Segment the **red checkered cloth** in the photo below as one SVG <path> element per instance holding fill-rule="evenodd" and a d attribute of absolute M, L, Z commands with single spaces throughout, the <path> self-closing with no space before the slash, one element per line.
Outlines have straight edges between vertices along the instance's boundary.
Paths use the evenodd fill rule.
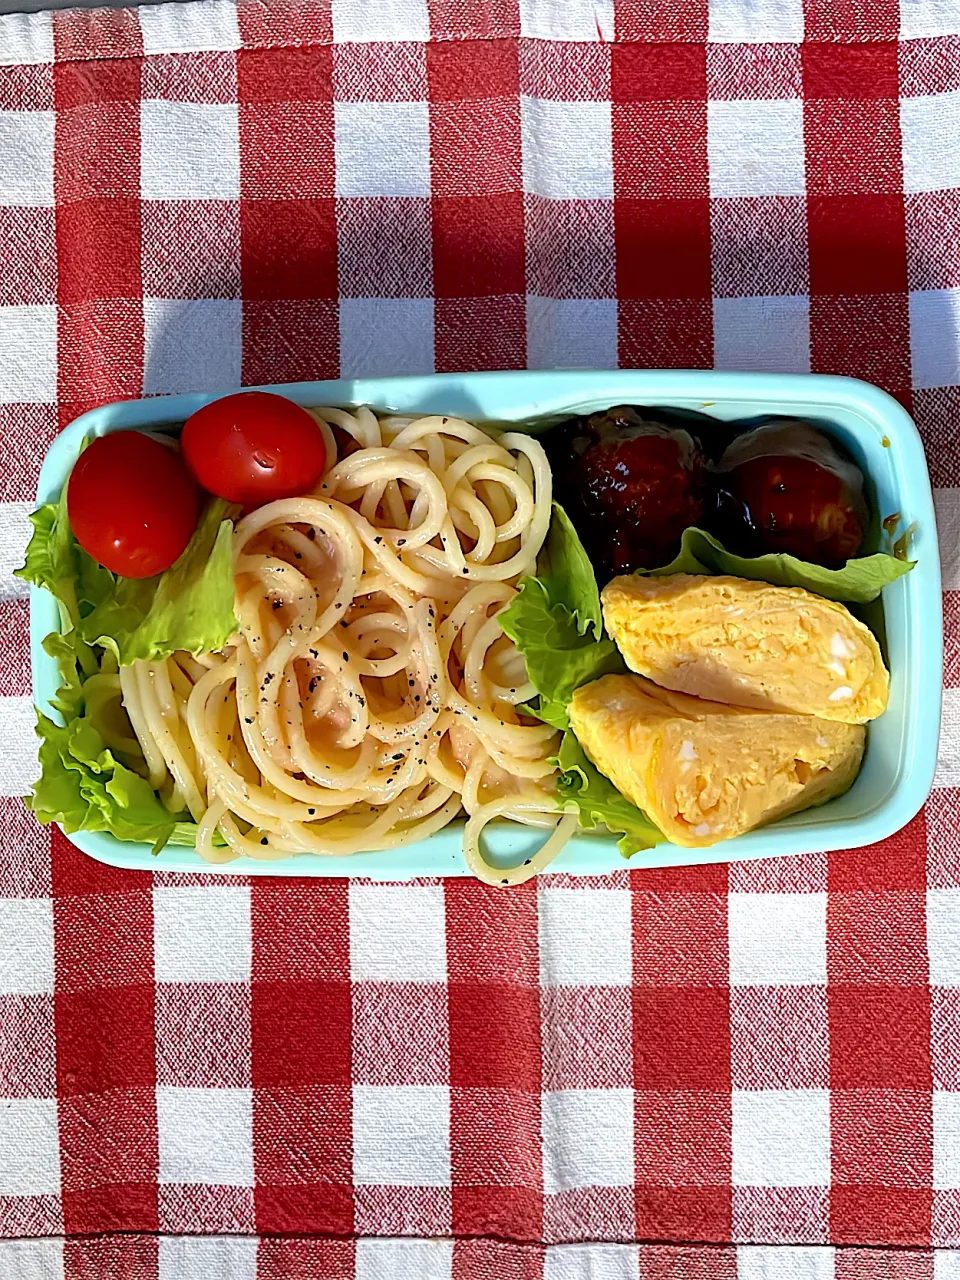
<path fill-rule="evenodd" d="M 21 1276 L 449 1278 L 724 1277 L 960 1277 L 960 1254 L 924 1252 L 960 1243 L 960 10 L 943 0 L 661 0 L 200 0 L 133 10 L 0 19 L 0 303 L 0 792 L 0 1157 L 0 1234 L 54 1239 L 0 1245 L 0 1274 Z M 98 865 L 27 814 L 18 798 L 34 771 L 23 586 L 8 574 L 21 556 L 39 461 L 59 427 L 90 406 L 123 397 L 360 373 L 615 364 L 851 372 L 883 384 L 912 409 L 926 440 L 941 524 L 948 624 L 946 710 L 937 785 L 922 815 L 882 847 L 777 861 L 584 879 L 550 876 L 505 894 L 466 880 L 397 885 L 127 874 Z M 911 1246 L 891 1254 L 828 1246 Z"/>

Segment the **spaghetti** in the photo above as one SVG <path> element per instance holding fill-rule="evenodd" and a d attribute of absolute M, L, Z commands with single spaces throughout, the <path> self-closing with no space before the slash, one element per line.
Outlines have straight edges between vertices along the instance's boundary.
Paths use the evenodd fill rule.
<path fill-rule="evenodd" d="M 197 852 L 211 862 L 301 854 L 340 855 L 398 847 L 431 836 L 465 811 L 464 852 L 470 870 L 487 883 L 516 884 L 539 872 L 559 851 L 576 825 L 576 814 L 564 813 L 555 794 L 554 731 L 518 710 L 534 694 L 522 658 L 497 621 L 523 574 L 533 572 L 551 520 L 551 475 L 542 446 L 524 433 L 493 436 L 456 417 L 390 418 L 326 408 L 313 410 L 333 466 L 312 495 L 269 502 L 238 521 L 234 544 L 238 631 L 222 652 L 137 663 L 120 671 L 123 700 L 154 786 L 172 812 L 187 809 L 198 825 Z M 538 853 L 508 870 L 489 864 L 480 846 L 483 829 L 493 818 L 505 818 L 550 832 Z M 339 457 L 334 427 L 346 446 Z"/>

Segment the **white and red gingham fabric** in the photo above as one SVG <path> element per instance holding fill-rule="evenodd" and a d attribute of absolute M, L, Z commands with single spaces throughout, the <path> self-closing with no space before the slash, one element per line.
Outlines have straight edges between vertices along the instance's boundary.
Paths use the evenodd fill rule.
<path fill-rule="evenodd" d="M 626 1280 L 959 1280 L 960 1248 L 960 4 L 949 0 L 376 0 L 203 0 L 132 10 L 0 19 L 0 736 L 0 1143 L 0 1276 L 48 1278 L 355 1277 L 359 1280 Z M 22 553 L 39 461 L 58 428 L 91 405 L 123 397 L 336 375 L 615 364 L 850 372 L 881 383 L 911 407 L 926 441 L 942 537 L 947 637 L 945 713 L 937 785 L 922 815 L 882 847 L 766 863 L 577 880 L 555 875 L 506 894 L 464 880 L 406 885 L 128 874 L 101 866 L 31 819 L 18 799 L 34 772 L 24 594 L 10 573 Z"/>

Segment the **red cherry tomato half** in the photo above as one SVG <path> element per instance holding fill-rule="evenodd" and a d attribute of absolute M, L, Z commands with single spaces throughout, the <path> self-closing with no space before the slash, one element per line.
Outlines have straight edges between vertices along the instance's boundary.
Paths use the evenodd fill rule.
<path fill-rule="evenodd" d="M 78 542 L 95 560 L 118 575 L 137 579 L 153 576 L 167 569 L 182 553 L 196 528 L 198 511 L 196 487 L 178 452 L 136 431 L 120 431 L 96 439 L 82 452 L 69 478 L 67 493 L 68 519 Z"/>
<path fill-rule="evenodd" d="M 227 500 L 245 505 L 262 505 L 276 499 L 306 494 L 314 487 L 326 468 L 326 448 L 317 423 L 304 409 L 282 396 L 263 392 L 242 392 L 219 399 L 198 410 L 185 423 L 180 441 L 187 464 L 202 487 Z"/>

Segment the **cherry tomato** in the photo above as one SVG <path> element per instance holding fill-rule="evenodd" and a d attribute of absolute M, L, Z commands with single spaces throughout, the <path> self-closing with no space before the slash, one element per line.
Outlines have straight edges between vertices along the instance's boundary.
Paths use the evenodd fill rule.
<path fill-rule="evenodd" d="M 168 569 L 184 550 L 195 529 L 198 512 L 196 487 L 179 454 L 148 436 L 132 431 L 119 431 L 93 440 L 77 461 L 68 481 L 67 498 L 68 519 L 79 544 L 99 563 L 119 575 L 136 579 L 150 577 Z"/>
<path fill-rule="evenodd" d="M 202 487 L 227 500 L 247 505 L 262 505 L 276 499 L 306 494 L 314 487 L 326 468 L 326 449 L 317 423 L 304 409 L 282 396 L 263 392 L 242 392 L 216 400 L 194 413 L 184 425 L 180 443 L 188 465 Z"/>

